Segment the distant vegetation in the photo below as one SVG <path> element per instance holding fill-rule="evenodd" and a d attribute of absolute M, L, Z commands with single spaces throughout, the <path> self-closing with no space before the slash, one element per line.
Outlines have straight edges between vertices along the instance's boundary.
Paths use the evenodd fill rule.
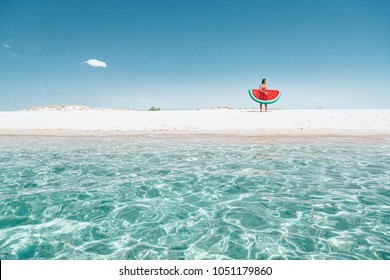
<path fill-rule="evenodd" d="M 147 110 L 150 111 L 159 111 L 162 109 L 155 107 L 151 107 Z"/>
<path fill-rule="evenodd" d="M 79 110 L 83 111 L 88 110 L 92 110 L 89 107 L 81 105 L 51 105 L 47 106 L 38 106 L 26 109 L 23 110 L 26 111 L 72 111 Z"/>
<path fill-rule="evenodd" d="M 47 106 L 38 106 L 22 110 L 27 112 L 32 111 L 93 111 L 135 111 L 135 110 L 127 108 L 93 108 L 82 105 L 51 105 Z"/>

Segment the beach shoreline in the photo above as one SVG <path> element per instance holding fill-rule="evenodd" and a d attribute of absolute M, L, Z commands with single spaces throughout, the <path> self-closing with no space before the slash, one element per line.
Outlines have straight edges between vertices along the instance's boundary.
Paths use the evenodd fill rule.
<path fill-rule="evenodd" d="M 214 109 L 152 112 L 137 111 L 92 110 L 50 111 L 46 110 L 38 111 L 26 111 L 0 112 L 0 136 L 143 136 L 186 137 L 229 137 L 284 138 L 293 137 L 297 138 L 334 137 L 367 138 L 385 139 L 390 137 L 390 110 L 277 110 L 265 113 L 256 112 L 252 109 Z"/>
<path fill-rule="evenodd" d="M 0 137 L 13 136 L 31 136 L 54 137 L 151 137 L 174 138 L 236 138 L 259 139 L 292 138 L 307 138 L 311 139 L 320 138 L 364 139 L 371 140 L 390 140 L 390 132 L 372 131 L 351 131 L 335 130 L 331 131 L 315 130 L 303 130 L 299 131 L 289 130 L 272 131 L 268 130 L 260 131 L 261 130 L 253 131 L 150 131 L 144 132 L 140 131 L 94 130 L 83 130 L 53 129 L 37 129 L 33 130 L 21 129 L 0 129 Z"/>

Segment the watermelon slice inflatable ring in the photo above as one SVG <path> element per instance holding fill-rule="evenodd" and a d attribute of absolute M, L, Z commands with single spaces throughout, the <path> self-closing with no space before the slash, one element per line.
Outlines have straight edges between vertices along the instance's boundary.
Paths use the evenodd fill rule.
<path fill-rule="evenodd" d="M 262 104 L 270 104 L 274 103 L 279 99 L 282 94 L 282 92 L 278 90 L 271 90 L 267 89 L 263 90 L 263 91 L 268 94 L 265 94 L 258 89 L 249 89 L 248 91 L 251 98 L 256 102 Z"/>

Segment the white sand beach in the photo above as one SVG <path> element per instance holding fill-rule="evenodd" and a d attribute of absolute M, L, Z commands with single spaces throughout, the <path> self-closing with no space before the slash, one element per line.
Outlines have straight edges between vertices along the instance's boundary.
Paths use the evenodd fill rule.
<path fill-rule="evenodd" d="M 269 136 L 278 135 L 294 136 L 299 135 L 307 136 L 311 135 L 316 136 L 326 135 L 343 136 L 390 136 L 390 110 L 275 110 L 261 113 L 254 109 L 213 109 L 170 111 L 140 111 L 105 109 L 92 109 L 77 106 L 66 108 L 61 107 L 58 111 L 52 108 L 40 108 L 33 110 L 0 112 L 0 135 L 7 135 L 113 135 L 146 134 L 205 134 Z"/>

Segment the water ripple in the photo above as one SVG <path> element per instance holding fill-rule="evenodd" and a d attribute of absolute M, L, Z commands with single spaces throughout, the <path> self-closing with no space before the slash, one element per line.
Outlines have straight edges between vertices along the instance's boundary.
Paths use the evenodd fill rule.
<path fill-rule="evenodd" d="M 304 141 L 287 139 L 271 141 L 233 139 L 141 138 L 137 137 L 109 138 L 0 137 L 0 259 L 390 259 L 390 142 L 349 141 L 334 139 Z"/>

